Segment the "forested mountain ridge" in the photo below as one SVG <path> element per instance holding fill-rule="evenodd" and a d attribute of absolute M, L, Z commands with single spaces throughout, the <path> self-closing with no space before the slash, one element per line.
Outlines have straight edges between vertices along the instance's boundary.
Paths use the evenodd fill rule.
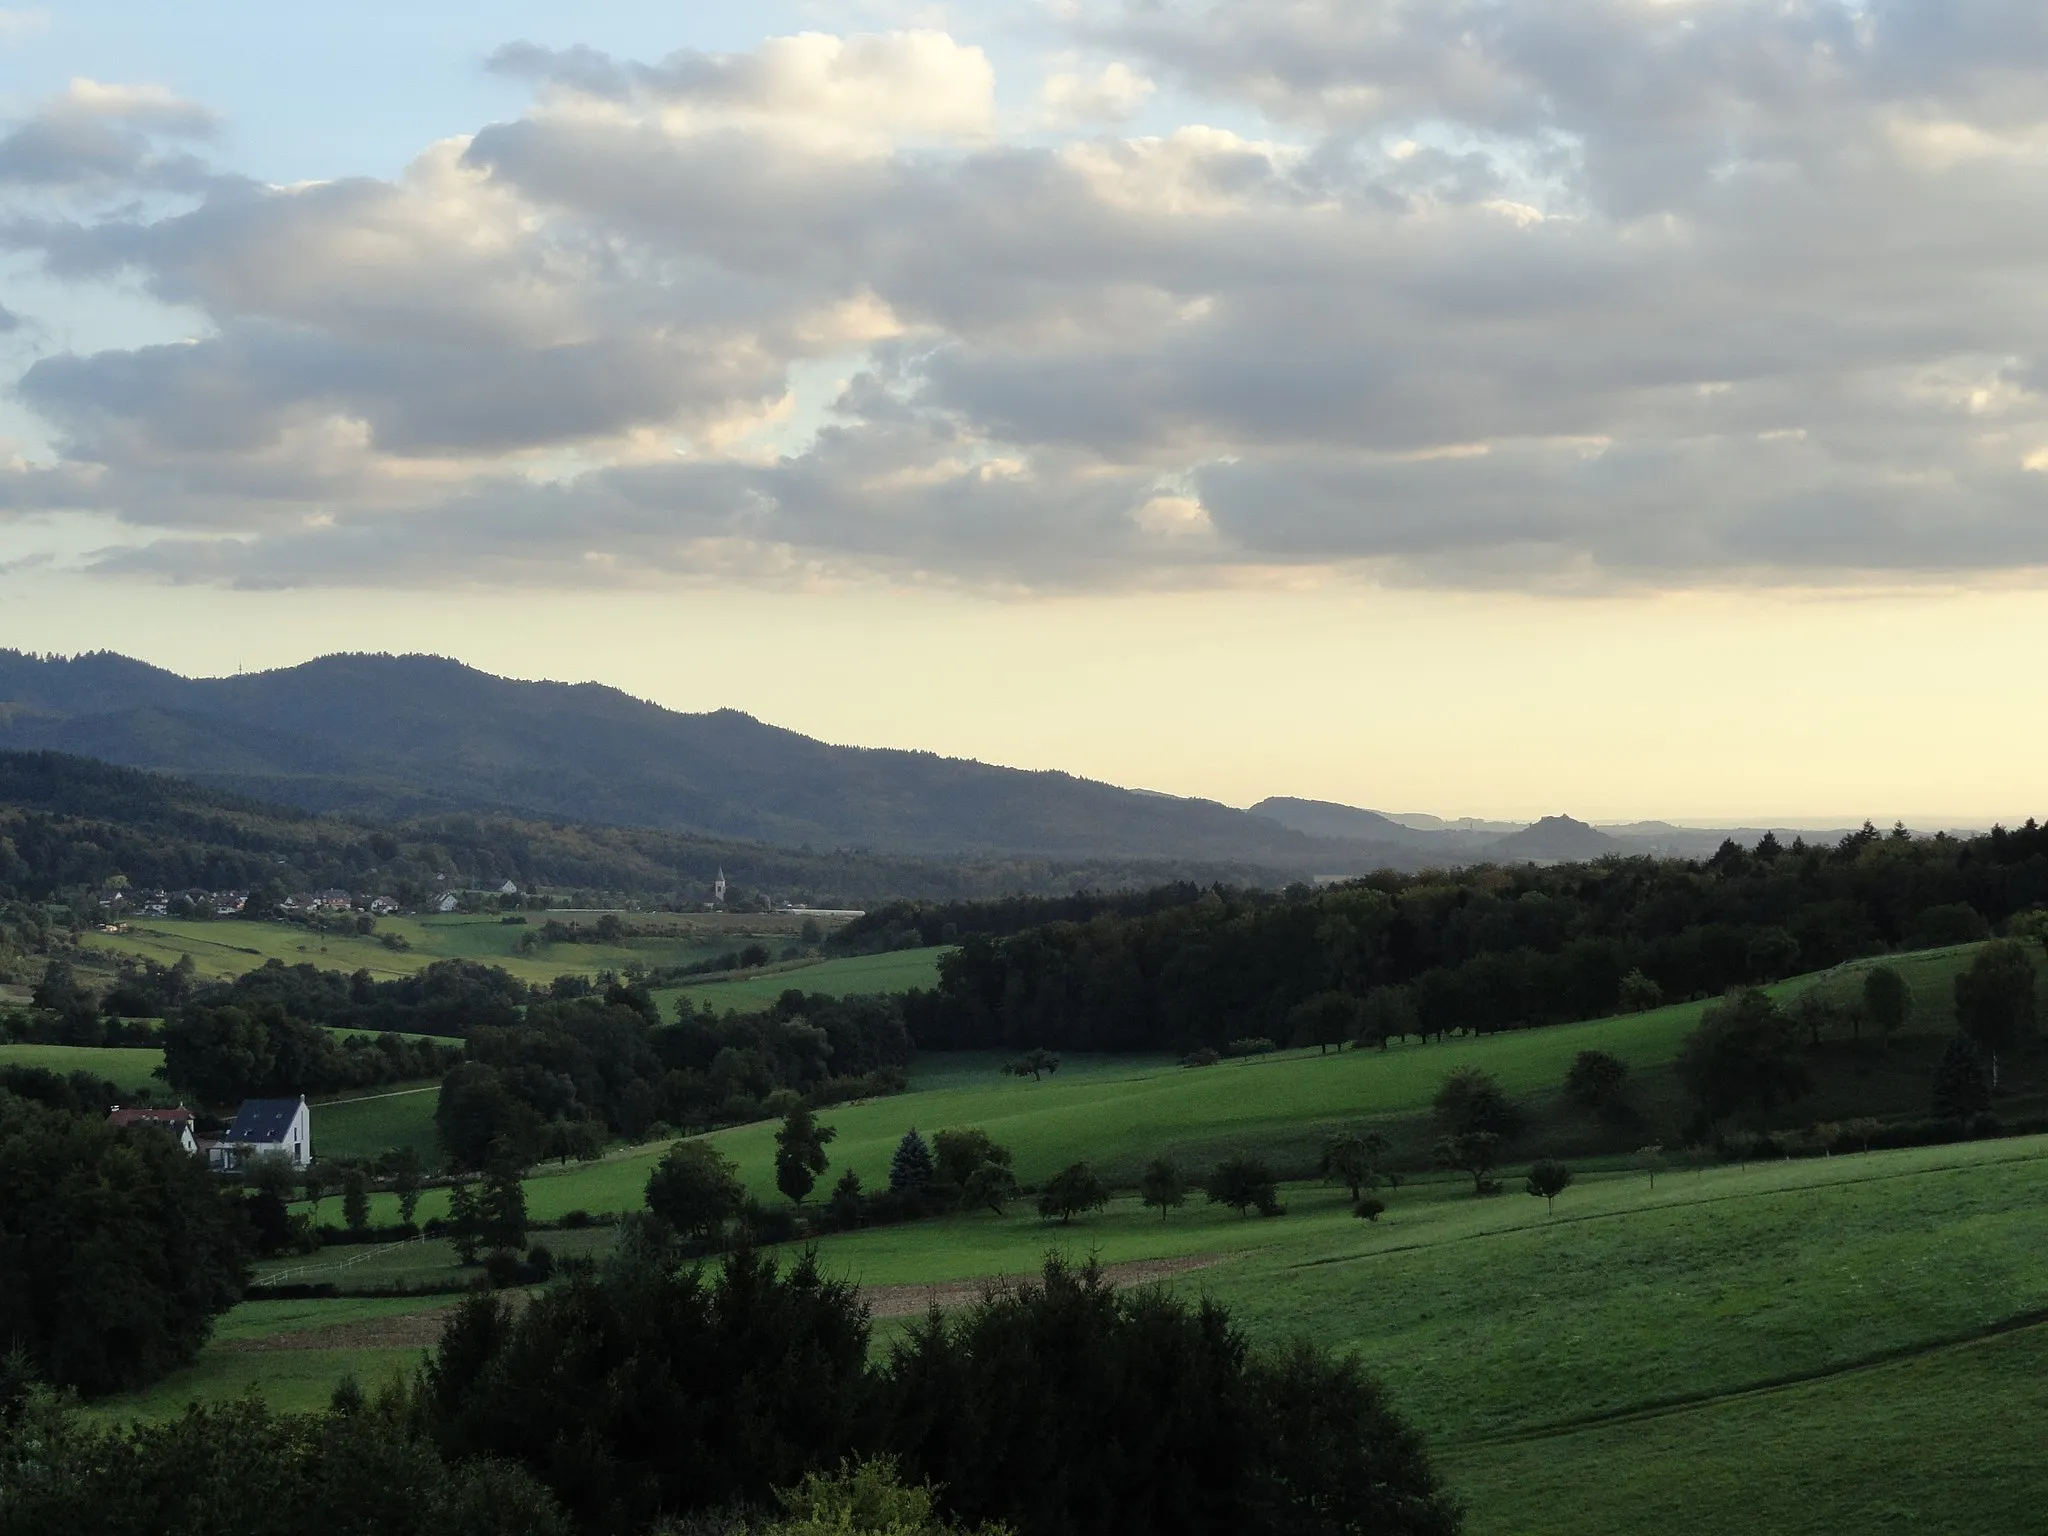
<path fill-rule="evenodd" d="M 1273 876 L 1255 867 L 1128 860 L 1038 860 L 998 856 L 950 862 L 847 850 L 815 851 L 617 826 L 591 826 L 464 813 L 382 822 L 271 805 L 178 778 L 51 752 L 0 752 L 0 899 L 50 901 L 123 879 L 137 889 L 249 890 L 260 884 L 276 884 L 280 894 L 331 887 L 395 897 L 409 907 L 446 888 L 493 888 L 508 878 L 522 887 L 617 893 L 690 904 L 704 899 L 721 869 L 739 895 L 822 906 L 867 905 L 898 898 L 959 899 L 1016 892 L 1067 893 L 1079 886 L 1153 885 L 1179 879 L 1258 883 Z"/>
<path fill-rule="evenodd" d="M 461 811 L 559 818 L 792 846 L 873 849 L 896 854 L 1171 860 L 1256 868 L 1283 877 L 1351 873 L 1416 862 L 1413 846 L 1318 838 L 1213 802 L 1144 794 L 1058 772 L 1017 770 L 919 752 L 832 746 L 728 710 L 684 715 L 601 685 L 508 681 L 450 660 L 423 656 L 335 655 L 276 672 L 193 680 L 107 652 L 64 660 L 0 651 L 0 748 L 54 750 L 183 775 L 220 788 L 317 811 L 344 811 L 396 819 Z"/>

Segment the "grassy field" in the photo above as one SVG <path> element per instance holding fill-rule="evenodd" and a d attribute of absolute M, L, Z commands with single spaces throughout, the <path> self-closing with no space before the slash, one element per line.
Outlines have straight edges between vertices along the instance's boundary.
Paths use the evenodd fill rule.
<path fill-rule="evenodd" d="M 1558 1200 L 1555 1214 L 1517 1192 L 1482 1201 L 1448 1178 L 1402 1188 L 1379 1224 L 1353 1219 L 1340 1192 L 1309 1184 L 1286 1188 L 1287 1216 L 1247 1220 L 1197 1201 L 1164 1221 L 1127 1197 L 1067 1227 L 1043 1225 L 1020 1208 L 833 1237 L 818 1245 L 826 1269 L 873 1287 L 1030 1272 L 1050 1249 L 1080 1261 L 1196 1257 L 1210 1261 L 1167 1282 L 1185 1293 L 1214 1295 L 1260 1340 L 1305 1333 L 1362 1356 L 1430 1442 L 1470 1514 L 1471 1536 L 1664 1536 L 1673 1529 L 1809 1536 L 1846 1531 L 2037 1531 L 2040 1428 L 2048 1401 L 2048 1327 L 2027 1325 L 2048 1312 L 2048 1137 L 1666 1173 L 1661 1178 L 1589 1174 Z M 447 1298 L 245 1304 L 191 1372 L 100 1412 L 155 1414 L 253 1386 L 283 1405 L 317 1405 L 345 1371 L 368 1383 L 416 1356 L 373 1341 L 353 1350 L 287 1347 L 328 1342 L 337 1327 L 441 1308 Z M 375 1260 L 380 1278 L 425 1278 L 447 1259 L 440 1244 L 414 1244 Z M 544 1234 L 556 1251 L 597 1251 L 608 1233 Z"/>
<path fill-rule="evenodd" d="M 676 998 L 687 995 L 700 1007 L 708 1002 L 722 1009 L 748 1010 L 772 1004 L 784 991 L 793 988 L 834 997 L 876 993 L 898 993 L 915 988 L 929 988 L 936 983 L 938 958 L 948 952 L 946 945 L 781 967 L 760 974 L 657 991 L 656 996 L 665 1016 L 672 1014 Z"/>
<path fill-rule="evenodd" d="M 162 1050 L 142 1047 L 91 1047 L 27 1044 L 0 1044 L 0 1066 L 39 1067 L 62 1074 L 82 1070 L 109 1079 L 128 1092 L 145 1087 L 161 1092 L 165 1085 L 152 1075 L 163 1062 Z"/>
<path fill-rule="evenodd" d="M 791 920 L 775 914 L 626 914 L 631 923 L 674 930 L 674 936 L 623 940 L 614 944 L 544 943 L 531 955 L 518 952 L 521 938 L 538 934 L 549 914 L 532 913 L 524 925 L 506 923 L 492 914 L 379 918 L 375 935 L 323 934 L 289 924 L 235 920 L 187 921 L 139 918 L 118 934 L 88 933 L 83 942 L 110 957 L 148 958 L 167 965 L 190 953 L 201 977 L 233 978 L 272 959 L 353 973 L 362 969 L 383 980 L 412 975 L 438 959 L 465 958 L 500 966 L 524 981 L 544 983 L 561 974 L 592 974 L 639 964 L 650 968 L 686 964 L 710 958 L 756 938 L 777 950 L 794 939 Z M 388 949 L 381 940 L 387 933 L 405 940 L 406 950 Z M 558 914 L 589 927 L 593 914 Z"/>
<path fill-rule="evenodd" d="M 316 1158 L 368 1158 L 409 1145 L 417 1149 L 428 1168 L 439 1163 L 441 1148 L 434 1120 L 439 1081 L 394 1084 L 349 1097 L 321 1101 L 310 1106 L 311 1131 Z"/>
<path fill-rule="evenodd" d="M 1240 1145 L 1255 1147 L 1285 1171 L 1309 1172 L 1322 1139 L 1334 1128 L 1369 1122 L 1389 1136 L 1400 1162 L 1425 1166 L 1435 1134 L 1428 1107 L 1445 1074 L 1462 1065 L 1482 1066 L 1532 1108 L 1540 1129 L 1514 1151 L 1578 1156 L 1610 1133 L 1562 1104 L 1559 1086 L 1574 1055 L 1583 1048 L 1608 1050 L 1628 1061 L 1644 1142 L 1672 1134 L 1684 1111 L 1670 1065 L 1706 1005 L 1696 1002 L 1581 1024 L 1361 1052 L 1288 1051 L 1191 1070 L 1159 1058 L 1069 1057 L 1059 1073 L 1037 1082 L 1000 1075 L 1001 1053 L 928 1054 L 917 1061 L 910 1094 L 832 1107 L 819 1117 L 836 1131 L 827 1183 L 849 1165 L 871 1189 L 885 1181 L 890 1158 L 905 1130 L 977 1125 L 1014 1150 L 1019 1178 L 1036 1182 L 1074 1160 L 1088 1160 L 1114 1184 L 1132 1185 L 1146 1160 L 1165 1153 L 1198 1168 Z M 1821 1092 L 1786 1115 L 1788 1126 L 1844 1116 L 1879 1098 L 1921 1113 L 1934 1055 L 1952 1022 L 1943 1000 L 1968 951 L 1935 951 L 1899 960 L 1917 996 L 1913 1030 L 1886 1055 L 1848 1054 L 1823 1072 Z M 611 1211 L 638 1207 L 648 1172 L 667 1146 L 616 1149 L 596 1163 L 538 1171 L 528 1186 L 535 1217 L 554 1220 L 570 1210 Z M 773 1203 L 773 1121 L 712 1133 L 759 1199 Z M 1774 989 L 1789 996 L 1812 985 L 1860 986 L 1857 968 L 1795 980 Z M 424 1216 L 442 1213 L 446 1195 L 430 1190 L 421 1207 Z M 389 1220 L 390 1196 L 376 1196 L 378 1220 Z M 428 1095 L 415 1112 L 430 1115 Z"/>

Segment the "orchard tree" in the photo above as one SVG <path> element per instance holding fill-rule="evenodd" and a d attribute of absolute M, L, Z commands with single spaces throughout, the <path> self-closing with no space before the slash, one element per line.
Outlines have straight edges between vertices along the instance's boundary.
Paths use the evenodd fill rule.
<path fill-rule="evenodd" d="M 1573 1171 L 1565 1164 L 1555 1159 L 1546 1158 L 1539 1161 L 1531 1167 L 1525 1183 L 1525 1192 L 1531 1196 L 1545 1198 L 1547 1215 L 1554 1209 L 1554 1199 L 1573 1182 Z"/>
<path fill-rule="evenodd" d="M 676 1142 L 651 1172 L 645 1190 L 645 1206 L 679 1232 L 711 1239 L 721 1231 L 726 1221 L 740 1213 L 746 1194 L 735 1164 L 710 1144 L 696 1139 Z"/>
<path fill-rule="evenodd" d="M 1060 1057 L 1055 1053 L 1039 1047 L 1007 1062 L 1002 1069 L 1005 1074 L 1019 1077 L 1028 1076 L 1037 1082 L 1045 1074 L 1056 1074 L 1060 1065 Z"/>
<path fill-rule="evenodd" d="M 1446 1076 L 1433 1101 L 1437 1119 L 1451 1137 L 1485 1132 L 1505 1141 L 1519 1133 L 1525 1121 L 1521 1110 L 1505 1093 L 1492 1075 L 1477 1067 L 1461 1067 Z"/>
<path fill-rule="evenodd" d="M 1329 990 L 1313 995 L 1290 1010 L 1287 1017 L 1292 1043 L 1299 1048 L 1314 1044 L 1323 1055 L 1334 1045 L 1339 1050 L 1359 1033 L 1361 1010 L 1359 1000 L 1341 991 Z"/>
<path fill-rule="evenodd" d="M 1682 1044 L 1677 1065 L 1678 1076 L 1709 1123 L 1715 1124 L 1740 1111 L 1767 1111 L 1805 1096 L 1813 1088 L 1793 1023 L 1766 994 L 1752 988 L 1737 988 L 1703 1014 L 1700 1025 Z"/>
<path fill-rule="evenodd" d="M 1385 1138 L 1376 1132 L 1362 1135 L 1345 1131 L 1326 1139 L 1317 1169 L 1325 1179 L 1348 1188 L 1354 1202 L 1358 1200 L 1363 1191 L 1377 1187 L 1380 1181 L 1379 1166 L 1387 1147 Z"/>
<path fill-rule="evenodd" d="M 1662 989 L 1656 981 L 1645 974 L 1639 967 L 1629 971 L 1620 981 L 1619 1000 L 1622 1011 L 1630 1013 L 1639 1013 L 1660 1007 L 1663 1001 Z"/>
<path fill-rule="evenodd" d="M 1017 1195 L 1017 1180 L 1008 1166 L 994 1162 L 983 1162 L 971 1172 L 962 1187 L 963 1204 L 972 1209 L 987 1209 L 998 1215 L 1002 1214 L 1006 1204 Z"/>
<path fill-rule="evenodd" d="M 1038 1196 L 1037 1209 L 1042 1218 L 1059 1220 L 1063 1225 L 1069 1223 L 1074 1215 L 1102 1209 L 1108 1202 L 1111 1192 L 1086 1162 L 1076 1162 L 1049 1179 Z"/>
<path fill-rule="evenodd" d="M 1665 1151 L 1661 1144 L 1650 1144 L 1637 1150 L 1631 1160 L 1632 1166 L 1648 1175 L 1650 1192 L 1654 1192 L 1656 1178 L 1667 1162 Z"/>
<path fill-rule="evenodd" d="M 1391 1040 L 1419 1033 L 1421 1028 L 1408 988 L 1397 986 L 1378 987 L 1367 993 L 1360 1008 L 1357 1023 L 1357 1042 L 1361 1045 L 1373 1045 L 1385 1052 Z"/>
<path fill-rule="evenodd" d="M 1957 1025 L 1989 1060 L 1991 1089 L 1996 1092 L 2000 1079 L 2000 1054 L 2014 1052 L 2032 1031 L 2035 1010 L 2033 958 L 2026 946 L 2019 941 L 2008 939 L 1986 943 L 1969 968 L 1954 979 Z"/>
<path fill-rule="evenodd" d="M 1206 1181 L 1205 1191 L 1208 1201 L 1235 1209 L 1244 1217 L 1255 1207 L 1262 1216 L 1276 1216 L 1283 1213 L 1277 1200 L 1276 1180 L 1271 1168 L 1263 1161 L 1247 1153 L 1238 1153 L 1217 1164 Z"/>
<path fill-rule="evenodd" d="M 825 1148 L 836 1136 L 836 1128 L 817 1125 L 814 1113 L 808 1105 L 800 1105 L 790 1111 L 776 1135 L 775 1169 L 778 1190 L 794 1203 L 801 1204 L 829 1164 Z"/>
<path fill-rule="evenodd" d="M 1627 1063 L 1610 1053 L 1597 1050 L 1581 1050 L 1576 1055 L 1564 1079 L 1564 1091 L 1567 1098 L 1587 1109 L 1604 1112 L 1619 1103 L 1628 1072 Z"/>
<path fill-rule="evenodd" d="M 1145 1170 L 1140 1181 L 1141 1198 L 1146 1206 L 1159 1208 L 1163 1222 L 1171 1209 L 1179 1207 L 1185 1202 L 1187 1189 L 1186 1182 L 1179 1168 L 1169 1157 L 1154 1158 Z"/>
<path fill-rule="evenodd" d="M 1905 1026 L 1910 1015 L 1912 1002 L 1910 990 L 1901 973 L 1891 965 L 1879 965 L 1870 970 L 1865 977 L 1862 992 L 1864 1011 L 1877 1031 L 1881 1043 L 1888 1049 L 1891 1037 Z"/>
<path fill-rule="evenodd" d="M 974 1172 L 985 1164 L 994 1164 L 1006 1169 L 1012 1167 L 1013 1155 L 1010 1149 L 1001 1145 L 980 1128 L 953 1128 L 936 1132 L 931 1143 L 936 1178 L 938 1182 L 963 1189 Z"/>
<path fill-rule="evenodd" d="M 1448 1137 L 1437 1143 L 1436 1158 L 1444 1167 L 1468 1173 L 1473 1179 L 1475 1196 L 1499 1192 L 1499 1183 L 1490 1176 L 1498 1161 L 1501 1138 L 1496 1133 L 1485 1131 L 1470 1131 Z"/>
<path fill-rule="evenodd" d="M 1990 1087 L 1980 1052 L 1969 1037 L 1959 1032 L 1951 1037 L 1936 1067 L 1932 1093 L 1932 1107 L 1936 1116 L 1962 1122 L 1989 1109 L 1991 1100 Z"/>

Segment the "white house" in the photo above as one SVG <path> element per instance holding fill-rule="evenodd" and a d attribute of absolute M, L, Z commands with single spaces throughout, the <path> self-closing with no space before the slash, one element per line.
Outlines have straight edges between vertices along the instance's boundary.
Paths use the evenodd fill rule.
<path fill-rule="evenodd" d="M 436 911 L 445 914 L 457 912 L 459 905 L 459 899 L 455 894 L 449 893 L 441 897 L 436 904 Z"/>
<path fill-rule="evenodd" d="M 182 1149 L 188 1154 L 197 1155 L 199 1149 L 194 1130 L 195 1116 L 182 1105 L 176 1108 L 122 1108 L 114 1105 L 107 1118 L 114 1126 L 148 1125 L 158 1127 L 175 1135 Z"/>
<path fill-rule="evenodd" d="M 507 880 L 500 887 L 498 893 L 502 897 L 516 896 L 520 894 L 519 887 L 514 881 Z"/>
<path fill-rule="evenodd" d="M 311 1162 L 310 1113 L 303 1095 L 298 1099 L 246 1100 L 241 1105 L 233 1125 L 210 1149 L 211 1166 L 221 1171 L 235 1171 L 245 1159 L 278 1152 L 288 1157 L 293 1168 L 302 1168 Z"/>

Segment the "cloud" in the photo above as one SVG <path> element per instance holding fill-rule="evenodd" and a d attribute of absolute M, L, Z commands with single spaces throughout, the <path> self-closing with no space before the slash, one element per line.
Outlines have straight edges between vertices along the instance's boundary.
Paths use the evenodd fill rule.
<path fill-rule="evenodd" d="M 0 9 L 0 45 L 45 35 L 50 29 L 50 18 L 47 12 L 41 10 Z"/>
<path fill-rule="evenodd" d="M 105 573 L 234 585 L 909 580 L 1000 590 L 1207 583 L 1327 567 L 1455 587 L 1955 579 L 2048 565 L 2048 314 L 2037 301 L 2048 208 L 2048 24 L 2031 5 L 1807 0 L 1233 2 L 1075 12 L 1071 44 L 1028 129 L 1006 130 L 988 57 L 939 32 L 774 39 L 745 54 L 678 53 L 652 64 L 519 43 L 493 61 L 536 89 L 530 110 L 423 151 L 404 175 L 272 188 L 188 157 L 213 126 L 201 110 L 151 92 L 78 86 L 0 141 L 0 170 L 74 200 L 0 223 L 0 241 L 77 283 L 129 282 L 206 320 L 190 341 L 37 358 L 15 387 L 59 447 L 53 462 L 0 467 L 0 505 L 114 513 L 134 540 L 96 558 Z M 1104 131 L 1139 105 L 1161 133 Z"/>
<path fill-rule="evenodd" d="M 1090 76 L 1066 70 L 1049 76 L 1041 89 L 1041 103 L 1047 123 L 1057 127 L 1069 127 L 1101 122 L 1118 123 L 1130 118 L 1156 91 L 1154 82 L 1120 62 L 1112 62 Z"/>

